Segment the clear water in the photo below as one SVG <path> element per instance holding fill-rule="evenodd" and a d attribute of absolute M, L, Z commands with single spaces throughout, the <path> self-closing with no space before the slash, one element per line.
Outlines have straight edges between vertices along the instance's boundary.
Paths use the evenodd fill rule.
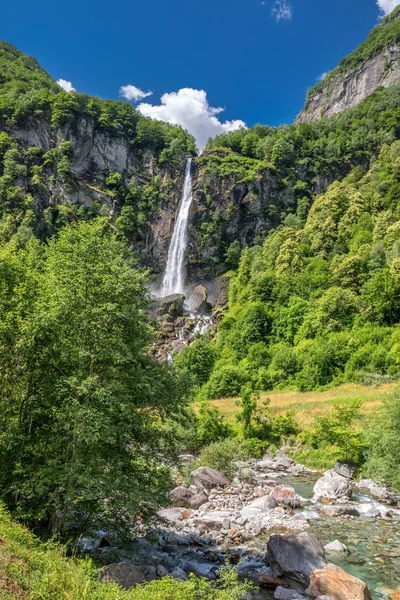
<path fill-rule="evenodd" d="M 363 580 L 368 586 L 373 600 L 380 600 L 387 599 L 389 594 L 395 592 L 400 592 L 400 516 L 399 511 L 394 511 L 394 518 L 386 520 L 379 518 L 359 518 L 349 519 L 325 517 L 319 513 L 317 505 L 309 504 L 304 511 L 305 516 L 309 519 L 310 526 L 307 531 L 316 535 L 324 545 L 337 539 L 346 546 L 350 554 L 333 553 L 327 554 L 328 561 L 336 564 L 351 574 Z M 294 487 L 299 495 L 307 499 L 311 499 L 313 495 L 313 487 L 318 475 L 303 477 L 285 477 L 284 481 Z M 379 508 L 379 503 L 367 493 L 355 491 L 352 499 L 356 502 L 370 502 Z M 275 531 L 254 540 L 254 545 L 265 551 L 268 538 L 274 533 L 294 533 L 287 531 Z"/>

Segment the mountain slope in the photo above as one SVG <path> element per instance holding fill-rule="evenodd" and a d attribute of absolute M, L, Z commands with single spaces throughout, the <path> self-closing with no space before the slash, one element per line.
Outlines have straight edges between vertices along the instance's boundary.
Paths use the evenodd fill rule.
<path fill-rule="evenodd" d="M 296 119 L 296 123 L 304 123 L 336 114 L 354 106 L 362 101 L 379 87 L 389 87 L 400 83 L 400 7 L 398 7 L 384 19 L 381 24 L 372 30 L 368 38 L 352 53 L 341 61 L 335 69 L 327 74 L 326 78 L 315 86 L 309 91 L 305 106 Z"/>
<path fill-rule="evenodd" d="M 60 88 L 32 57 L 28 57 L 6 42 L 0 42 L 0 239 L 6 241 L 15 235 L 22 242 L 33 235 L 43 240 L 57 231 L 67 222 L 80 219 L 88 219 L 100 213 L 108 216 L 112 225 L 142 254 L 143 262 L 151 265 L 155 271 L 163 269 L 173 224 L 175 210 L 180 198 L 183 168 L 186 157 L 196 152 L 193 138 L 181 128 L 144 117 L 127 102 L 106 100 L 73 92 L 69 94 Z"/>

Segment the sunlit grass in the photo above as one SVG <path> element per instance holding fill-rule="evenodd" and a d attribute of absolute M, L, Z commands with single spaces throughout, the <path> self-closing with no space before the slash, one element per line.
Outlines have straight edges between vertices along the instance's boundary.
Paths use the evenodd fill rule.
<path fill-rule="evenodd" d="M 347 384 L 319 392 L 275 391 L 261 394 L 260 403 L 269 397 L 271 401 L 269 407 L 273 415 L 280 415 L 289 410 L 295 411 L 295 420 L 301 429 L 306 429 L 313 424 L 315 417 L 327 416 L 335 403 L 345 403 L 357 397 L 363 400 L 361 414 L 371 414 L 381 406 L 383 399 L 393 392 L 398 383 L 391 383 L 375 387 L 356 384 Z M 237 405 L 238 398 L 226 398 L 212 401 L 213 405 L 218 406 L 228 423 L 236 424 L 235 416 L 239 409 Z"/>

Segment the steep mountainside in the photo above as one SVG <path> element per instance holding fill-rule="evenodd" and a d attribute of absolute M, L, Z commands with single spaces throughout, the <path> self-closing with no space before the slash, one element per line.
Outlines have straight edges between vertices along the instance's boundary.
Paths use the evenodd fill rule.
<path fill-rule="evenodd" d="M 400 86 L 377 91 L 361 104 L 339 115 L 320 121 L 276 128 L 258 125 L 248 130 L 241 130 L 221 135 L 209 142 L 207 150 L 197 159 L 188 253 L 188 266 L 191 274 L 208 278 L 236 266 L 238 252 L 247 245 L 260 244 L 271 229 L 305 218 L 316 196 L 326 191 L 333 181 L 343 179 L 356 165 L 366 172 L 372 158 L 378 154 L 382 145 L 400 138 Z"/>
<path fill-rule="evenodd" d="M 5 241 L 16 235 L 22 242 L 34 234 L 42 240 L 55 232 L 67 221 L 89 218 L 99 213 L 108 215 L 113 224 L 141 254 L 144 262 L 160 272 L 164 265 L 175 211 L 179 201 L 186 156 L 196 153 L 193 138 L 180 128 L 143 117 L 129 103 L 91 98 L 83 94 L 64 92 L 31 57 L 25 56 L 9 44 L 0 42 L 0 197 L 1 207 L 0 238 Z"/>
<path fill-rule="evenodd" d="M 296 123 L 304 123 L 336 114 L 354 106 L 362 101 L 379 87 L 381 86 L 386 88 L 400 83 L 400 7 L 398 7 L 372 31 L 366 41 L 361 44 L 354 52 L 340 62 L 337 68 L 327 74 L 326 79 L 309 91 L 307 100 L 304 108 L 296 119 Z"/>

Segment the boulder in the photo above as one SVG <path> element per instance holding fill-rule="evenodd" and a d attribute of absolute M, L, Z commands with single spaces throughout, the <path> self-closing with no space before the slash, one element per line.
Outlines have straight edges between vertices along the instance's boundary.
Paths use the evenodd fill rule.
<path fill-rule="evenodd" d="M 335 540 L 336 541 L 331 542 L 324 546 L 324 548 L 325 552 L 335 552 L 346 553 L 347 551 L 347 547 L 339 541 Z"/>
<path fill-rule="evenodd" d="M 157 513 L 159 517 L 166 520 L 171 522 L 175 522 L 183 520 L 184 518 L 182 511 L 183 509 L 181 510 L 177 508 L 170 508 L 166 509 L 162 509 Z"/>
<path fill-rule="evenodd" d="M 371 600 L 371 596 L 365 583 L 359 579 L 347 573 L 339 567 L 329 563 L 325 568 L 320 569 L 316 569 L 311 573 L 310 584 L 306 592 L 311 596 L 327 595 L 333 600 Z"/>
<path fill-rule="evenodd" d="M 263 470 L 267 470 L 272 469 L 275 462 L 272 458 L 267 457 L 262 460 L 257 462 L 256 465 L 257 468 Z"/>
<path fill-rule="evenodd" d="M 173 294 L 163 298 L 153 303 L 151 307 L 151 311 L 161 316 L 164 315 L 169 315 L 175 318 L 181 316 L 184 312 L 184 304 L 185 296 L 182 294 Z"/>
<path fill-rule="evenodd" d="M 274 595 L 274 599 L 277 600 L 306 600 L 306 597 L 298 592 L 292 589 L 287 589 L 282 586 L 280 586 L 276 588 Z"/>
<path fill-rule="evenodd" d="M 230 276 L 222 275 L 215 280 L 215 291 L 213 305 L 215 307 L 219 307 L 227 305 L 229 297 L 229 292 Z"/>
<path fill-rule="evenodd" d="M 371 479 L 361 479 L 356 486 L 362 489 L 370 489 L 371 487 L 376 485 L 374 481 Z"/>
<path fill-rule="evenodd" d="M 273 464 L 272 468 L 274 469 L 283 471 L 288 469 L 296 464 L 294 460 L 291 459 L 286 456 L 280 456 Z"/>
<path fill-rule="evenodd" d="M 156 569 L 157 576 L 161 578 L 164 577 L 168 576 L 169 574 L 168 570 L 162 565 L 159 565 Z"/>
<path fill-rule="evenodd" d="M 257 580 L 257 584 L 262 588 L 266 589 L 273 590 L 280 586 L 286 588 L 288 587 L 288 584 L 280 578 L 270 575 L 263 574 L 259 576 Z"/>
<path fill-rule="evenodd" d="M 178 566 L 170 573 L 170 577 L 177 580 L 185 581 L 189 578 L 188 577 L 184 571 L 183 570 L 183 569 Z"/>
<path fill-rule="evenodd" d="M 350 480 L 334 471 L 327 471 L 324 476 L 318 479 L 314 487 L 314 498 L 321 498 L 336 499 L 346 497 L 351 499 L 352 491 L 352 486 Z"/>
<path fill-rule="evenodd" d="M 141 568 L 126 562 L 122 562 L 120 563 L 113 563 L 105 566 L 100 569 L 99 572 L 100 581 L 104 583 L 111 580 L 119 584 L 123 589 L 128 589 L 137 585 L 146 580 L 145 574 Z"/>
<path fill-rule="evenodd" d="M 208 497 L 205 493 L 203 489 L 198 490 L 197 488 L 193 489 L 187 488 L 183 486 L 179 486 L 171 491 L 171 502 L 174 507 L 181 507 L 193 509 L 197 509 L 208 501 Z"/>
<path fill-rule="evenodd" d="M 336 461 L 335 465 L 333 470 L 340 475 L 349 479 L 353 479 L 354 475 L 356 471 L 356 465 L 350 462 L 344 461 Z"/>
<path fill-rule="evenodd" d="M 324 506 L 321 510 L 326 516 L 331 517 L 350 516 L 354 516 L 359 517 L 360 513 L 355 507 L 343 505 L 341 506 Z"/>
<path fill-rule="evenodd" d="M 157 573 L 157 569 L 153 566 L 145 566 L 142 568 L 145 578 L 145 580 L 149 582 L 158 579 Z"/>
<path fill-rule="evenodd" d="M 323 547 L 318 539 L 314 536 L 304 532 L 297 535 L 272 535 L 268 541 L 267 545 L 269 561 L 273 574 L 278 577 L 284 576 L 289 577 L 302 585 L 307 586 L 310 580 L 310 573 L 316 569 L 323 569 L 327 564 Z"/>
<path fill-rule="evenodd" d="M 300 502 L 295 490 L 292 486 L 284 485 L 278 485 L 270 492 L 270 496 L 276 500 L 278 504 L 290 507 L 295 508 L 300 506 Z"/>
<path fill-rule="evenodd" d="M 207 301 L 207 289 L 202 285 L 198 285 L 194 290 L 188 299 L 187 304 L 190 310 L 195 313 L 202 313 L 209 312 L 209 305 Z"/>
<path fill-rule="evenodd" d="M 191 472 L 190 477 L 191 484 L 199 488 L 203 488 L 209 490 L 220 487 L 225 487 L 229 484 L 229 480 L 221 473 L 216 470 L 209 467 L 199 467 L 199 468 Z"/>
<path fill-rule="evenodd" d="M 270 495 L 265 495 L 255 500 L 247 507 L 245 508 L 254 508 L 260 510 L 261 512 L 265 512 L 274 508 L 277 506 L 277 502 L 275 498 Z"/>

